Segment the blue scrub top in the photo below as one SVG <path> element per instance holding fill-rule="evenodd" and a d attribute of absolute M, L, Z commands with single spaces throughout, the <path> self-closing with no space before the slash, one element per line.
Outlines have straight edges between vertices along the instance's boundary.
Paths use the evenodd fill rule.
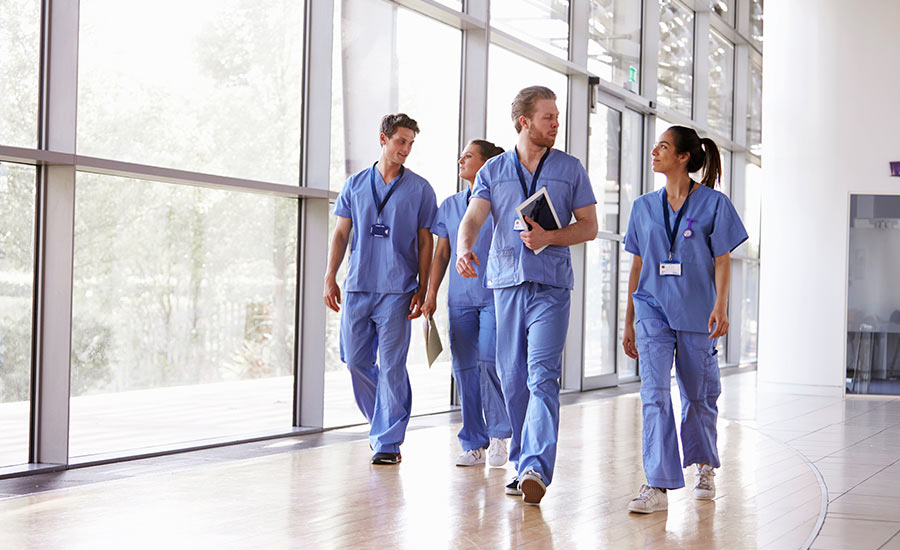
<path fill-rule="evenodd" d="M 721 192 L 697 183 L 698 188 L 691 194 L 675 238 L 672 260 L 682 262 L 682 276 L 659 276 L 659 264 L 668 259 L 669 242 L 665 228 L 662 189 L 641 196 L 634 201 L 624 242 L 626 251 L 641 257 L 643 263 L 638 287 L 633 296 L 636 319 L 656 318 L 666 320 L 673 330 L 708 333 L 708 321 L 716 300 L 714 258 L 733 250 L 749 237 L 730 200 Z M 683 237 L 690 217 L 693 234 L 690 238 Z M 676 212 L 666 203 L 670 213 L 670 224 L 674 224 Z"/>
<path fill-rule="evenodd" d="M 478 274 L 478 278 L 471 279 L 460 276 L 454 267 L 457 249 L 457 237 L 459 226 L 467 208 L 470 191 L 467 189 L 449 197 L 440 205 L 431 228 L 432 233 L 439 237 L 448 239 L 450 246 L 450 270 L 448 300 L 450 306 L 485 306 L 493 303 L 493 292 L 484 286 L 485 274 L 492 238 L 492 220 L 490 216 L 483 225 L 473 250 L 478 257 L 480 266 L 474 266 Z"/>
<path fill-rule="evenodd" d="M 527 282 L 533 282 L 571 289 L 574 282 L 569 249 L 565 246 L 549 245 L 539 255 L 525 247 L 513 225 L 517 218 L 516 207 L 526 199 L 515 167 L 519 161 L 514 147 L 509 150 L 488 160 L 477 174 L 473 196 L 490 201 L 494 224 L 493 238 L 487 268 L 486 287 L 491 288 L 508 288 Z M 597 203 L 587 173 L 578 159 L 554 148 L 547 157 L 535 189 L 546 187 L 562 227 L 569 225 L 574 210 Z M 531 187 L 532 175 L 522 165 L 527 187 Z"/>
<path fill-rule="evenodd" d="M 418 243 L 417 230 L 430 227 L 436 211 L 436 196 L 431 186 L 426 180 L 409 169 L 386 185 L 378 170 L 373 166 L 352 175 L 346 182 L 333 208 L 333 214 L 352 220 L 353 232 L 350 248 L 350 261 L 349 272 L 345 282 L 345 292 L 406 293 L 418 290 Z M 382 201 L 391 188 L 397 187 L 382 210 L 381 223 L 390 228 L 389 237 L 376 237 L 371 234 L 371 226 L 377 222 L 377 208 L 371 192 L 370 176 L 373 170 L 378 201 Z"/>

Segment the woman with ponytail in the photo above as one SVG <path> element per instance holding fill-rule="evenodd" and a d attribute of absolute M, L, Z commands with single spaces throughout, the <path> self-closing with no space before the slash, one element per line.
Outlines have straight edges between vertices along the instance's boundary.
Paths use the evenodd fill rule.
<path fill-rule="evenodd" d="M 457 436 L 463 451 L 456 460 L 456 466 L 473 466 L 486 463 L 492 467 L 502 467 L 508 460 L 507 440 L 512 434 L 495 362 L 496 326 L 493 292 L 484 285 L 484 267 L 479 267 L 477 278 L 465 279 L 451 268 L 448 296 L 450 344 L 453 372 L 461 402 L 462 427 Z M 502 148 L 484 140 L 472 140 L 458 159 L 459 177 L 468 184 L 464 190 L 446 199 L 440 206 L 430 229 L 438 238 L 431 267 L 428 289 L 422 311 L 429 318 L 436 309 L 437 294 L 450 260 L 456 258 L 458 229 L 469 202 L 476 175 L 487 160 L 504 152 Z M 493 233 L 492 223 L 484 223 L 474 249 L 481 261 L 481 266 L 486 266 Z"/>
<path fill-rule="evenodd" d="M 727 304 L 731 273 L 730 252 L 749 237 L 728 197 L 714 188 L 721 175 L 720 152 L 712 139 L 700 138 L 693 129 L 673 125 L 663 133 L 652 151 L 652 170 L 666 175 L 665 188 L 639 197 L 634 203 L 625 238 L 625 250 L 633 254 L 623 346 L 628 357 L 640 358 L 641 394 L 643 405 L 643 464 L 647 482 L 628 506 L 631 512 L 648 513 L 667 509 L 667 490 L 685 487 L 683 468 L 696 464 L 697 472 L 693 495 L 697 499 L 715 498 L 714 469 L 720 467 L 716 439 L 717 404 L 720 388 L 716 342 L 728 333 Z M 680 459 L 670 388 L 673 359 L 682 400 L 681 429 L 683 463 Z M 702 173 L 699 185 L 689 177 L 694 171 Z"/>

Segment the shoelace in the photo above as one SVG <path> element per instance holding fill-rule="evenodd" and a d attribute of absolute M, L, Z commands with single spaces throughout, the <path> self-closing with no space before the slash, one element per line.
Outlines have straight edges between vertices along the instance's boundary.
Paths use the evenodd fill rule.
<path fill-rule="evenodd" d="M 704 490 L 708 490 L 712 488 L 711 486 L 710 479 L 711 477 L 715 476 L 714 470 L 710 469 L 705 471 L 701 469 L 702 470 L 698 470 L 698 476 L 696 484 L 696 488 L 699 488 Z"/>
<path fill-rule="evenodd" d="M 648 502 L 653 496 L 654 490 L 651 486 L 643 485 L 641 490 L 639 493 L 638 497 L 633 500 L 638 500 L 642 502 Z"/>

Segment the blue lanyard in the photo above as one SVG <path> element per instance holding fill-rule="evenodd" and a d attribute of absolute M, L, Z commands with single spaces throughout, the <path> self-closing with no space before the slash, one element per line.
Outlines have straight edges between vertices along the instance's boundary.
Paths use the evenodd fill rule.
<path fill-rule="evenodd" d="M 373 166 L 370 173 L 370 183 L 373 200 L 377 208 L 378 220 L 380 221 L 382 212 L 388 200 L 400 184 L 405 171 L 405 167 L 401 165 L 399 173 L 394 184 L 387 193 L 382 201 L 379 201 L 375 183 L 375 176 L 377 161 Z"/>
<path fill-rule="evenodd" d="M 466 191 L 466 204 L 468 205 L 471 199 L 471 188 L 467 188 Z"/>
<path fill-rule="evenodd" d="M 517 159 L 516 168 L 519 180 L 526 199 L 535 193 L 537 183 L 545 161 L 549 155 L 551 148 L 548 147 L 546 151 L 541 158 L 532 178 L 530 193 L 526 184 L 520 161 L 518 159 L 518 152 L 515 151 Z"/>
<path fill-rule="evenodd" d="M 683 216 L 688 207 L 688 203 L 694 184 L 693 180 L 691 180 L 689 191 L 683 203 L 676 216 L 674 224 L 674 228 L 670 228 L 670 222 L 669 205 L 667 199 L 667 191 L 663 187 L 662 196 L 662 203 L 664 212 L 665 228 L 670 243 L 669 252 L 669 260 L 671 260 L 677 233 L 679 227 Z"/>

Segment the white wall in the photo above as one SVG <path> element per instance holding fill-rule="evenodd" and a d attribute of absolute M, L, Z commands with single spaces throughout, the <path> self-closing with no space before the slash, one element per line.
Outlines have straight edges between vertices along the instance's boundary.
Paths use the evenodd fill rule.
<path fill-rule="evenodd" d="M 839 395 L 843 392 L 845 362 L 849 195 L 853 193 L 900 194 L 900 178 L 890 178 L 888 162 L 900 160 L 900 36 L 900 2 L 879 0 L 791 0 L 766 3 L 764 39 L 762 246 L 758 380 L 762 389 L 801 393 Z"/>

